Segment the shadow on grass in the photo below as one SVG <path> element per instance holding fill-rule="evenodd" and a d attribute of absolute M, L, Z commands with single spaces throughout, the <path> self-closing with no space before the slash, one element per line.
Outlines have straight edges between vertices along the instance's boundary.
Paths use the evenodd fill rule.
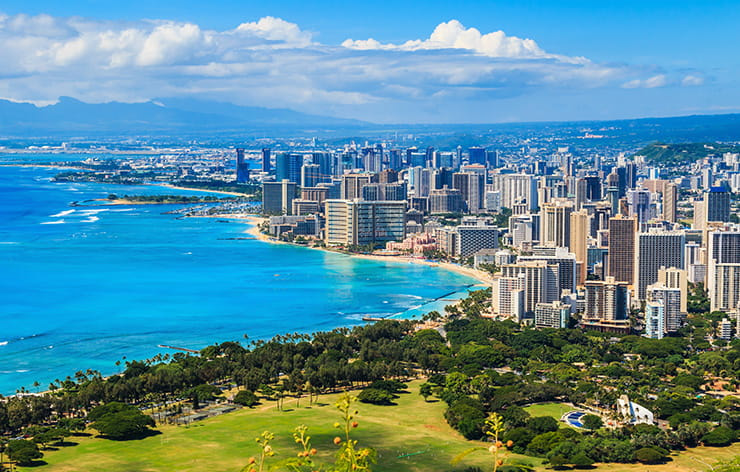
<path fill-rule="evenodd" d="M 124 438 L 116 438 L 103 435 L 99 435 L 98 437 L 114 441 L 121 442 L 136 440 L 140 440 L 155 436 L 161 435 L 163 432 L 156 430 L 147 430 L 147 431 L 134 435 L 129 436 Z"/>
<path fill-rule="evenodd" d="M 46 461 L 42 460 L 34 460 L 32 461 L 27 463 L 19 464 L 21 463 L 17 464 L 23 467 L 28 467 L 33 468 L 43 466 L 48 464 Z"/>
<path fill-rule="evenodd" d="M 53 446 L 60 447 L 66 447 L 77 446 L 79 443 L 72 441 L 61 441 L 54 443 Z"/>

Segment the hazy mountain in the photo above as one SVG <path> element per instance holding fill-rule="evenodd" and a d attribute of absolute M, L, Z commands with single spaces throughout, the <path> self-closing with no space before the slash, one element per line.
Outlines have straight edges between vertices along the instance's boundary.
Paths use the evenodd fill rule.
<path fill-rule="evenodd" d="M 113 102 L 97 104 L 85 103 L 70 97 L 61 97 L 57 104 L 41 107 L 26 103 L 16 103 L 0 99 L 0 133 L 5 135 L 92 134 L 175 134 L 206 131 L 223 132 L 242 130 L 260 130 L 280 127 L 296 129 L 360 127 L 367 124 L 357 120 L 350 120 L 306 114 L 286 109 L 272 109 L 256 107 L 244 107 L 226 103 L 174 98 L 158 99 L 143 103 L 127 103 Z"/>

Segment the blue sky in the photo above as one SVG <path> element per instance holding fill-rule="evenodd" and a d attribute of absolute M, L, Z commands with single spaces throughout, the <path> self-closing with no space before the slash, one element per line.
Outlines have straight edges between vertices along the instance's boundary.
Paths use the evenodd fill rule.
<path fill-rule="evenodd" d="M 735 50 L 740 42 L 740 1 L 562 1 L 365 2 L 139 1 L 116 2 L 97 0 L 66 2 L 5 0 L 0 7 L 0 40 L 6 45 L 0 52 L 0 97 L 43 104 L 65 94 L 87 101 L 137 101 L 173 96 L 220 100 L 246 105 L 291 108 L 308 112 L 385 122 L 481 122 L 593 119 L 740 112 L 740 57 Z"/>

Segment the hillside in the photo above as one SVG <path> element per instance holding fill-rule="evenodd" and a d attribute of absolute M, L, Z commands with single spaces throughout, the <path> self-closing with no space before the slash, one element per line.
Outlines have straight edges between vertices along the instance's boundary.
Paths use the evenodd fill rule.
<path fill-rule="evenodd" d="M 634 156 L 644 156 L 646 164 L 667 167 L 672 167 L 688 165 L 710 156 L 719 156 L 727 152 L 735 153 L 740 152 L 740 146 L 727 144 L 713 143 L 683 143 L 675 144 L 653 143 L 636 152 Z"/>

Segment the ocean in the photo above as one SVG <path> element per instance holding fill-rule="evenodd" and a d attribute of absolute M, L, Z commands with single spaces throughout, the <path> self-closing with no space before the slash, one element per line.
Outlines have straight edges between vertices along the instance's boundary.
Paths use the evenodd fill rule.
<path fill-rule="evenodd" d="M 157 186 L 130 186 L 89 183 L 55 183 L 50 180 L 59 170 L 36 167 L 0 167 L 0 394 L 13 394 L 20 386 L 32 391 L 47 388 L 50 382 L 91 368 L 107 375 L 120 371 L 116 361 L 150 358 L 158 353 L 177 352 L 157 347 L 162 344 L 198 350 L 215 342 L 265 339 L 283 333 L 306 333 L 360 324 L 363 316 L 415 317 L 434 309 L 441 310 L 446 303 L 436 298 L 460 298 L 475 280 L 459 274 L 421 265 L 367 260 L 316 250 L 249 239 L 247 222 L 206 218 L 181 218 L 165 213 L 181 205 L 107 205 L 89 200 L 104 198 L 109 194 L 204 194 L 208 192 L 185 192 Z M 48 161 L 50 156 L 22 156 L 29 161 Z M 51 157 L 66 161 L 82 157 L 65 155 Z M 71 207 L 70 202 L 85 202 L 85 206 Z"/>

